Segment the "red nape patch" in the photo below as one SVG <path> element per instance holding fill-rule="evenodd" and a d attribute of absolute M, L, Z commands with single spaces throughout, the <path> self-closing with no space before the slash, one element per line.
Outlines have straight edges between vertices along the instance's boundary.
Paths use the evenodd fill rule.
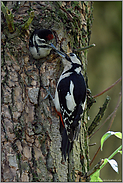
<path fill-rule="evenodd" d="M 55 109 L 56 112 L 59 116 L 62 124 L 64 128 L 65 128 L 64 124 L 61 113 L 59 112 Z"/>
<path fill-rule="evenodd" d="M 46 36 L 47 40 L 50 40 L 54 38 L 53 34 L 48 34 L 50 35 Z"/>

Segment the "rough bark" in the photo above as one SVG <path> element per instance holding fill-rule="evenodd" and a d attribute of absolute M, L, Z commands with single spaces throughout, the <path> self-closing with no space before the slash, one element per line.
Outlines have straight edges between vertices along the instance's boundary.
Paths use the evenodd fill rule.
<path fill-rule="evenodd" d="M 1 181 L 46 181 L 60 181 L 64 182 L 69 181 L 87 181 L 87 178 L 83 176 L 89 171 L 89 156 L 87 134 L 87 115 L 85 111 L 81 126 L 81 131 L 79 135 L 78 141 L 75 141 L 72 152 L 70 154 L 70 159 L 64 164 L 61 163 L 62 158 L 61 153 L 61 146 L 60 123 L 59 118 L 55 112 L 53 103 L 50 97 L 43 101 L 43 99 L 47 94 L 42 86 L 49 88 L 53 96 L 54 96 L 56 85 L 63 68 L 61 62 L 61 58 L 52 51 L 50 56 L 39 61 L 34 60 L 30 54 L 28 49 L 29 37 L 32 31 L 36 28 L 47 28 L 52 30 L 55 36 L 54 43 L 58 49 L 63 48 L 66 52 L 70 52 L 77 48 L 89 45 L 91 31 L 93 3 L 88 1 L 82 2 L 69 1 L 65 2 L 20 2 L 19 6 L 16 2 L 6 2 L 6 6 L 11 10 L 14 15 L 14 25 L 17 31 L 12 34 L 9 31 L 4 15 L 2 13 L 2 54 L 1 73 L 2 77 L 1 84 L 1 95 L 2 105 L 1 109 L 2 113 L 1 118 L 1 136 L 2 170 Z M 31 24 L 29 30 L 22 32 L 21 26 L 26 22 L 29 17 L 28 12 L 32 10 L 32 7 L 35 15 Z M 86 71 L 87 61 L 87 52 L 80 52 L 78 56 L 82 59 L 83 65 L 83 74 L 87 83 L 87 75 Z"/>

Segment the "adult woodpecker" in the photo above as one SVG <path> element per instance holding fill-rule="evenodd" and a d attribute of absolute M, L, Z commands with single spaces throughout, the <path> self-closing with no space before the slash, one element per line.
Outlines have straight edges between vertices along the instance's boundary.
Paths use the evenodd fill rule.
<path fill-rule="evenodd" d="M 66 54 L 56 49 L 56 52 L 63 57 L 62 60 L 64 67 L 64 69 L 58 81 L 55 94 L 55 98 L 54 99 L 52 98 L 55 105 L 56 110 L 61 119 L 62 125 L 63 123 L 64 129 L 62 135 L 62 142 L 61 144 L 62 154 L 64 157 L 66 162 L 66 155 L 67 153 L 69 157 L 69 153 L 72 148 L 73 144 L 73 142 L 78 136 L 78 134 L 80 130 L 81 120 L 83 113 L 86 97 L 86 85 L 84 79 L 84 78 L 81 72 L 82 68 L 82 64 L 81 60 L 77 58 L 77 56 L 73 53 Z M 55 46 L 54 49 L 55 51 Z"/>
<path fill-rule="evenodd" d="M 29 49 L 33 57 L 33 58 L 38 59 L 43 58 L 50 54 L 50 52 L 52 48 L 48 43 L 48 42 L 54 38 L 53 34 L 50 30 L 46 29 L 41 29 L 43 30 L 35 30 L 32 34 L 29 41 Z"/>

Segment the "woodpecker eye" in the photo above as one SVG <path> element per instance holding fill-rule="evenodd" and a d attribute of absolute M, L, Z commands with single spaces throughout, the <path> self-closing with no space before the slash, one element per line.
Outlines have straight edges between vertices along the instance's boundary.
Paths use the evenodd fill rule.
<path fill-rule="evenodd" d="M 75 56 L 75 54 L 74 53 L 70 53 L 70 56 Z"/>
<path fill-rule="evenodd" d="M 71 62 L 71 61 L 70 57 L 66 54 L 65 58 L 69 61 Z"/>

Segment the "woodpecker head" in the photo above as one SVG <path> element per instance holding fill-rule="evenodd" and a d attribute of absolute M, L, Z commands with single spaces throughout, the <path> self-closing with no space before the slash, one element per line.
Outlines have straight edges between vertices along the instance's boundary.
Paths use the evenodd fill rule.
<path fill-rule="evenodd" d="M 74 64 L 82 65 L 82 63 L 80 59 L 76 54 L 72 53 L 70 53 L 66 54 L 66 57 L 65 57 L 67 61 L 69 61 Z"/>
<path fill-rule="evenodd" d="M 41 29 L 43 30 L 35 30 L 32 34 L 29 41 L 29 48 L 32 55 L 35 59 L 38 59 L 43 58 L 50 54 L 50 52 L 52 48 L 53 47 L 49 46 L 48 42 L 54 38 L 53 34 L 50 30 L 46 29 Z"/>

